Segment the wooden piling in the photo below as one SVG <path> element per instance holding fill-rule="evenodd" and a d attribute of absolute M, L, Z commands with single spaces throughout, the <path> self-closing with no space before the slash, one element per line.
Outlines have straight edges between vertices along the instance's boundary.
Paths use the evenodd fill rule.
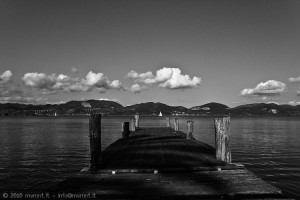
<path fill-rule="evenodd" d="M 131 129 L 131 131 L 136 131 L 135 121 L 136 120 L 132 118 L 130 123 Z"/>
<path fill-rule="evenodd" d="M 179 121 L 176 117 L 174 120 L 174 129 L 175 131 L 179 131 Z"/>
<path fill-rule="evenodd" d="M 187 121 L 188 130 L 187 133 L 187 139 L 193 139 L 194 138 L 193 135 L 193 121 Z"/>
<path fill-rule="evenodd" d="M 101 143 L 101 114 L 91 114 L 89 118 L 89 131 L 90 143 L 90 147 L 91 161 L 90 159 L 91 168 L 100 168 L 102 163 Z"/>
<path fill-rule="evenodd" d="M 170 117 L 166 117 L 167 125 L 167 127 L 170 127 Z"/>
<path fill-rule="evenodd" d="M 226 163 L 231 163 L 231 158 L 230 139 L 230 117 L 226 117 L 222 118 L 215 118 L 215 137 L 216 155 L 216 159 L 220 161 L 222 161 Z"/>
<path fill-rule="evenodd" d="M 122 138 L 124 139 L 128 139 L 129 133 L 130 133 L 129 128 L 129 122 L 123 122 L 122 127 Z"/>
<path fill-rule="evenodd" d="M 139 115 L 135 115 L 135 128 L 138 129 L 139 127 Z"/>

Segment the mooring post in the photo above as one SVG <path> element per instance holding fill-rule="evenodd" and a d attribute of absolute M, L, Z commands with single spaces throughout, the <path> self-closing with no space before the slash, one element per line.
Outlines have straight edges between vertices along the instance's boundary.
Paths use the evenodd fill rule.
<path fill-rule="evenodd" d="M 167 127 L 170 127 L 170 117 L 166 117 L 167 125 Z"/>
<path fill-rule="evenodd" d="M 230 139 L 230 117 L 225 117 L 221 118 L 215 118 L 215 137 L 216 155 L 216 159 L 220 161 L 222 161 L 226 163 L 231 163 L 231 158 Z"/>
<path fill-rule="evenodd" d="M 174 118 L 174 129 L 175 131 L 179 131 L 179 120 L 176 118 Z"/>
<path fill-rule="evenodd" d="M 188 130 L 187 133 L 187 139 L 193 139 L 194 138 L 193 135 L 193 121 L 187 121 Z"/>
<path fill-rule="evenodd" d="M 129 128 L 129 122 L 123 122 L 122 127 L 122 138 L 124 139 L 128 139 L 129 133 L 130 133 Z"/>
<path fill-rule="evenodd" d="M 131 129 L 131 131 L 136 131 L 135 121 L 136 120 L 132 118 L 130 123 Z"/>
<path fill-rule="evenodd" d="M 135 128 L 138 129 L 139 127 L 139 115 L 135 115 Z"/>
<path fill-rule="evenodd" d="M 90 149 L 91 159 L 90 164 L 91 162 L 91 168 L 100 168 L 102 163 L 101 146 L 101 114 L 91 114 L 89 118 L 89 129 L 90 145 Z"/>

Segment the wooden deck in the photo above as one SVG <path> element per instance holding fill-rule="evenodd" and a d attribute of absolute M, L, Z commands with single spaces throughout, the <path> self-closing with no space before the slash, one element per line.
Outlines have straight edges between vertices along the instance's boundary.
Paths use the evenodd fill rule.
<path fill-rule="evenodd" d="M 175 132 L 173 129 L 165 127 L 166 128 L 154 128 L 140 129 L 130 134 L 128 140 L 119 140 L 111 145 L 103 151 L 103 169 L 158 169 L 173 168 L 196 167 L 210 167 L 224 165 L 223 163 L 215 159 L 215 149 L 207 144 L 194 140 L 187 140 L 185 134 L 181 132 Z"/>
<path fill-rule="evenodd" d="M 281 199 L 283 198 L 280 190 L 258 178 L 251 172 L 244 168 L 243 164 L 226 164 L 215 159 L 215 149 L 206 144 L 193 139 L 186 139 L 186 135 L 179 131 L 175 131 L 170 128 L 163 128 L 142 128 L 130 134 L 128 139 L 121 139 L 112 144 L 107 148 L 103 152 L 102 168 L 97 170 L 85 169 L 74 176 L 60 183 L 50 191 L 62 192 L 83 193 L 95 193 L 98 199 L 193 199 L 222 199 L 226 198 L 233 199 Z"/>

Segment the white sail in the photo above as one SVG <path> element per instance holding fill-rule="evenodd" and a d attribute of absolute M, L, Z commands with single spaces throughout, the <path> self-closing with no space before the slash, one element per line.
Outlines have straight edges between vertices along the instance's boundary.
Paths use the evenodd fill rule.
<path fill-rule="evenodd" d="M 160 110 L 159 116 L 162 116 L 162 114 Z"/>

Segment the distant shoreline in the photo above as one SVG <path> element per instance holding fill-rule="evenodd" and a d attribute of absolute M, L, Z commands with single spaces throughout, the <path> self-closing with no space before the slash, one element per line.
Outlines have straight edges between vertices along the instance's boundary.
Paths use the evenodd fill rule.
<path fill-rule="evenodd" d="M 148 102 L 127 106 L 123 106 L 115 101 L 97 100 L 88 100 L 86 101 L 71 101 L 66 103 L 53 105 L 48 104 L 44 105 L 16 104 L 9 103 L 5 104 L 0 104 L 0 116 L 54 116 L 87 116 L 93 113 L 100 113 L 104 115 L 121 116 L 125 116 L 138 114 L 145 116 L 158 116 L 161 112 L 163 116 L 200 116 L 204 117 L 219 116 L 233 116 L 254 117 L 258 116 L 273 117 L 281 116 L 290 117 L 300 116 L 300 105 L 293 106 L 291 105 L 280 105 L 272 103 L 259 103 L 243 105 L 231 108 L 226 105 L 214 102 L 189 108 L 181 106 L 169 106 L 169 105 L 157 102 Z"/>

